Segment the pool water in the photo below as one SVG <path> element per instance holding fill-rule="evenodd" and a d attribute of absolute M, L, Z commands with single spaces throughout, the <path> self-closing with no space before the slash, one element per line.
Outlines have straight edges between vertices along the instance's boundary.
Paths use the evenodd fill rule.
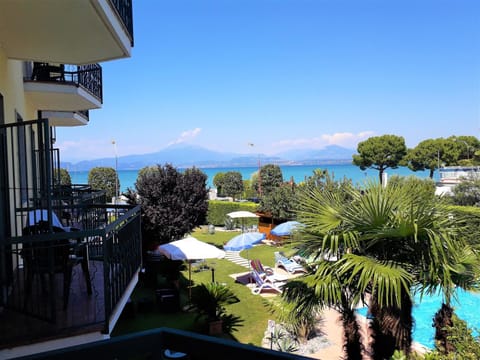
<path fill-rule="evenodd" d="M 432 326 L 435 313 L 440 309 L 442 301 L 442 295 L 423 296 L 420 303 L 420 296 L 416 294 L 414 301 L 413 316 L 415 320 L 413 335 L 413 340 L 429 348 L 434 349 L 434 335 L 435 331 Z M 480 293 L 475 293 L 469 292 L 459 289 L 457 292 L 457 298 L 452 301 L 452 306 L 454 307 L 455 313 L 461 319 L 466 321 L 469 327 L 473 329 L 480 329 Z M 358 309 L 359 314 L 366 316 L 367 308 Z M 475 336 L 478 333 L 474 332 Z"/>

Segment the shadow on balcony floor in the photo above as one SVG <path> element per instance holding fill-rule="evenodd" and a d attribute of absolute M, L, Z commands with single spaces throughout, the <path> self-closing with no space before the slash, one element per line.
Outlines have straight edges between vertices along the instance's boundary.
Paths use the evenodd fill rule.
<path fill-rule="evenodd" d="M 82 270 L 79 265 L 73 269 L 68 306 L 66 310 L 63 309 L 62 295 L 63 285 L 63 276 L 59 274 L 55 276 L 56 286 L 55 303 L 52 305 L 52 297 L 45 293 L 40 280 L 32 288 L 32 293 L 25 302 L 25 288 L 22 273 L 18 274 L 16 286 L 7 300 L 10 306 L 0 310 L 0 349 L 36 342 L 40 340 L 49 340 L 103 330 L 105 322 L 103 273 L 103 263 L 99 261 L 90 261 L 89 264 L 92 283 L 92 294 L 88 295 Z M 55 311 L 50 311 L 55 305 Z"/>

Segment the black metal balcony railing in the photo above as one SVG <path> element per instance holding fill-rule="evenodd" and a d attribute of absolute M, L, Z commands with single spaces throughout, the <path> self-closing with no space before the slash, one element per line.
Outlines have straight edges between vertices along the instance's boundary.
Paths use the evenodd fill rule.
<path fill-rule="evenodd" d="M 108 331 L 111 327 L 110 322 L 135 282 L 141 265 L 141 245 L 140 208 L 126 205 L 106 205 L 105 191 L 95 191 L 87 185 L 61 185 L 59 168 L 60 158 L 58 150 L 52 148 L 51 131 L 48 120 L 40 119 L 9 124 L 0 125 L 0 305 L 1 311 L 0 332 L 0 348 L 9 347 L 42 339 L 67 335 L 81 331 Z M 63 226 L 76 227 L 77 231 Z"/>
<path fill-rule="evenodd" d="M 133 19 L 132 0 L 109 0 L 117 12 L 124 25 L 130 36 L 132 46 L 134 45 L 133 28 Z"/>
<path fill-rule="evenodd" d="M 213 359 L 246 360 L 244 359 L 269 360 L 307 360 L 311 358 L 284 352 L 279 352 L 253 346 L 242 344 L 229 340 L 215 338 L 179 330 L 164 328 L 156 329 L 97 342 L 29 356 L 21 359 L 45 359 L 54 360 L 58 359 L 81 360 L 93 358 L 140 360 L 174 358 L 164 356 L 166 350 L 185 353 L 185 357 L 176 354 L 178 358 L 194 360 Z"/>
<path fill-rule="evenodd" d="M 48 63 L 34 62 L 32 71 L 27 76 L 25 80 L 30 81 L 53 82 L 71 84 L 82 87 L 101 102 L 103 102 L 102 75 L 102 69 L 99 64 L 79 65 L 71 65 L 61 64 L 57 65 Z"/>
<path fill-rule="evenodd" d="M 76 227 L 76 231 L 59 231 L 54 227 L 55 217 L 46 215 L 47 231 L 32 233 L 29 218 L 35 211 L 39 220 L 42 216 L 39 209 L 19 209 L 16 220 L 23 223 L 22 235 L 9 237 L 2 244 L 2 257 L 12 260 L 3 264 L 0 270 L 5 276 L 0 303 L 7 315 L 0 324 L 1 339 L 0 348 L 10 346 L 34 339 L 39 340 L 55 336 L 65 336 L 75 330 L 95 327 L 97 331 L 108 332 L 112 315 L 114 310 L 137 275 L 141 266 L 141 248 L 140 207 L 111 205 L 88 204 L 95 201 L 94 195 L 82 203 L 72 200 L 73 206 L 52 206 L 53 214 L 70 214 L 68 223 Z"/>

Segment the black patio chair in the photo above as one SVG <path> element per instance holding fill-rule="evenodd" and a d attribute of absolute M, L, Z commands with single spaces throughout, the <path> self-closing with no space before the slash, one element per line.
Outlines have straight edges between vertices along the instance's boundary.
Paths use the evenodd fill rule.
<path fill-rule="evenodd" d="M 86 284 L 88 294 L 92 295 L 92 288 L 88 264 L 88 253 L 85 244 L 67 239 L 58 239 L 54 240 L 35 240 L 24 244 L 22 251 L 22 256 L 24 260 L 24 267 L 26 274 L 25 290 L 26 294 L 25 299 L 25 304 L 31 298 L 34 276 L 39 274 L 43 283 L 45 274 L 53 278 L 57 274 L 63 274 L 63 310 L 67 309 L 69 297 L 73 269 L 76 265 L 81 264 Z M 25 227 L 23 231 L 23 235 L 33 235 L 48 234 L 66 232 L 63 228 L 53 226 L 50 228 L 48 222 L 44 221 L 40 221 L 36 224 Z M 43 286 L 44 290 L 47 287 Z"/>

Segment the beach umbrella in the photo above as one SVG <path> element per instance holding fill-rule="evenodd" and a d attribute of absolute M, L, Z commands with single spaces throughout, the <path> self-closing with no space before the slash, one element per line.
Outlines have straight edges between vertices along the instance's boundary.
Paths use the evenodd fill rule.
<path fill-rule="evenodd" d="M 226 215 L 230 217 L 230 218 L 235 219 L 239 218 L 242 219 L 242 231 L 243 233 L 244 225 L 244 219 L 247 218 L 258 218 L 259 216 L 254 213 L 247 211 L 234 211 L 236 212 L 231 212 Z"/>
<path fill-rule="evenodd" d="M 247 232 L 241 234 L 234 237 L 224 245 L 224 249 L 231 251 L 239 251 L 247 249 L 252 248 L 254 244 L 258 243 L 265 238 L 265 234 L 258 232 Z"/>
<path fill-rule="evenodd" d="M 266 237 L 265 233 L 255 232 L 249 232 L 243 233 L 234 237 L 224 245 L 224 250 L 235 251 L 247 250 L 247 260 L 249 260 L 248 249 L 252 248 L 254 244 L 258 243 Z M 250 261 L 247 262 L 250 268 Z"/>
<path fill-rule="evenodd" d="M 278 225 L 273 229 L 269 232 L 272 234 L 276 236 L 288 236 L 292 234 L 292 232 L 300 227 L 304 226 L 304 225 L 297 221 L 288 221 Z"/>
<path fill-rule="evenodd" d="M 161 245 L 156 249 L 166 257 L 172 260 L 179 260 L 188 261 L 189 267 L 189 281 L 190 285 L 189 292 L 189 297 L 191 297 L 191 262 L 194 260 L 200 260 L 210 258 L 224 258 L 226 252 L 214 246 L 198 240 L 195 238 L 190 236 L 183 239 Z"/>

